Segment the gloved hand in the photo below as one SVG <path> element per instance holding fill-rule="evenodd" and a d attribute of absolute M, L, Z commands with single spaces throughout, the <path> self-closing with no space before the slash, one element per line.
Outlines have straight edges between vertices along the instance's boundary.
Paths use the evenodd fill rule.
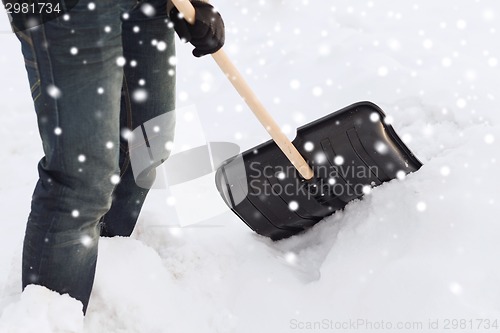
<path fill-rule="evenodd" d="M 225 32 L 224 23 L 220 14 L 215 10 L 213 6 L 206 2 L 197 0 L 190 1 L 193 6 L 194 6 L 196 15 L 195 18 L 195 24 L 191 25 L 185 20 L 179 16 L 179 11 L 174 7 L 170 12 L 170 20 L 174 23 L 174 28 L 180 38 L 185 40 L 195 46 L 193 53 L 194 56 L 199 57 L 217 52 L 223 45 L 225 40 Z"/>

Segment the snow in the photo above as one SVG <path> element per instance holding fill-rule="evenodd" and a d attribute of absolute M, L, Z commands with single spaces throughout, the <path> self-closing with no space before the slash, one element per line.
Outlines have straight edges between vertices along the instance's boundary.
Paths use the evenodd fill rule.
<path fill-rule="evenodd" d="M 281 126 L 298 127 L 352 103 L 369 99 L 384 108 L 394 127 L 424 165 L 418 172 L 371 189 L 365 199 L 350 203 L 345 210 L 327 218 L 305 234 L 274 243 L 251 232 L 236 216 L 229 212 L 183 228 L 168 215 L 181 200 L 160 189 L 151 191 L 132 238 L 101 239 L 95 285 L 87 316 L 83 319 L 79 302 L 34 285 L 20 294 L 21 254 L 25 223 L 36 178 L 36 164 L 42 155 L 30 93 L 17 41 L 10 32 L 5 14 L 0 14 L 0 73 L 0 102 L 3 118 L 0 134 L 3 178 L 0 184 L 0 209 L 3 213 L 0 236 L 0 332 L 154 333 L 159 332 L 302 332 L 299 324 L 314 323 L 325 319 L 339 322 L 361 319 L 377 322 L 423 322 L 423 331 L 431 331 L 429 321 L 452 319 L 500 319 L 500 268 L 497 257 L 500 252 L 499 206 L 500 116 L 498 100 L 500 45 L 498 39 L 500 4 L 495 0 L 481 0 L 468 2 L 419 0 L 409 2 L 392 0 L 319 2 L 303 0 L 243 2 L 218 0 L 216 4 L 225 19 L 227 29 L 226 50 Z M 178 107 L 195 106 L 207 141 L 234 141 L 236 132 L 241 150 L 256 146 L 269 138 L 210 58 L 192 58 L 190 46 L 177 44 Z M 124 66 L 125 58 L 117 58 L 117 65 Z M 54 99 L 61 92 L 54 86 Z M 176 141 L 176 147 L 190 144 Z M 488 331 L 465 329 L 461 332 Z"/>
<path fill-rule="evenodd" d="M 0 332 L 19 333 L 73 333 L 83 332 L 84 324 L 84 318 L 82 312 L 82 304 L 74 299 L 67 295 L 61 295 L 44 287 L 38 286 L 28 286 L 18 302 L 14 302 L 5 308 L 0 319 Z"/>

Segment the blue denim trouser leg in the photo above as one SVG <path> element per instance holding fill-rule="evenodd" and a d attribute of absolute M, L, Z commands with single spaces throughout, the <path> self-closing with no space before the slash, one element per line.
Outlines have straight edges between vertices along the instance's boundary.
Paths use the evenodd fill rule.
<path fill-rule="evenodd" d="M 145 17 L 135 0 L 102 0 L 95 2 L 95 9 L 89 10 L 89 0 L 82 0 L 70 12 L 69 17 L 62 17 L 26 31 L 17 32 L 23 51 L 45 155 L 38 165 L 39 177 L 32 199 L 32 206 L 26 229 L 23 253 L 23 288 L 29 284 L 39 284 L 61 293 L 68 293 L 82 302 L 86 311 L 95 274 L 98 240 L 102 223 L 104 236 L 131 235 L 147 191 L 135 184 L 128 158 L 127 141 L 119 136 L 124 129 L 133 129 L 146 121 L 174 110 L 175 80 L 169 58 L 175 54 L 173 29 L 167 27 L 165 11 L 166 0 L 148 0 L 157 10 L 153 17 Z M 173 131 L 160 133 L 159 139 L 166 142 L 173 139 Z M 121 20 L 121 14 L 130 10 L 127 20 Z M 158 42 L 163 42 L 168 48 L 158 47 Z M 122 55 L 127 62 L 123 67 Z M 172 129 L 172 123 L 164 127 Z"/>

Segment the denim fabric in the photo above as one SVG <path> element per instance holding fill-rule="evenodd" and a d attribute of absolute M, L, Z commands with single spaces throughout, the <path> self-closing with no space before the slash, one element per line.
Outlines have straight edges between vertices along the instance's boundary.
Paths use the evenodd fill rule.
<path fill-rule="evenodd" d="M 149 120 L 174 110 L 175 70 L 169 59 L 175 55 L 173 29 L 166 26 L 166 0 L 147 0 L 151 6 L 141 7 L 144 2 L 132 0 L 81 0 L 65 17 L 61 17 L 34 28 L 16 33 L 21 43 L 45 155 L 38 164 L 39 179 L 34 192 L 24 240 L 22 275 L 23 288 L 30 284 L 40 284 L 60 293 L 66 293 L 81 301 L 86 312 L 95 274 L 99 236 L 130 236 L 148 190 L 136 185 L 130 165 L 127 141 L 122 134 L 127 129 L 132 130 Z M 174 134 L 172 130 L 160 135 L 158 140 L 171 141 Z M 127 63 L 122 67 L 117 60 L 123 56 Z M 151 169 L 148 176 L 153 180 L 155 172 Z M 141 10 L 153 6 L 155 11 Z M 173 124 L 166 124 L 165 128 L 173 129 Z M 155 12 L 153 16 L 143 14 Z"/>

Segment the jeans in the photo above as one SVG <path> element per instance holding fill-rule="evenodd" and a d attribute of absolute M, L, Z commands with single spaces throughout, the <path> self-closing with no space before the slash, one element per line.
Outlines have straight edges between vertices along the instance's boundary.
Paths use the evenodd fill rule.
<path fill-rule="evenodd" d="M 137 186 L 130 164 L 127 133 L 156 117 L 174 112 L 175 82 L 174 62 L 170 58 L 175 56 L 174 30 L 167 25 L 166 0 L 137 1 L 133 0 L 80 0 L 67 16 L 60 17 L 28 30 L 15 32 L 21 43 L 45 155 L 38 164 L 39 179 L 32 198 L 31 212 L 28 219 L 23 250 L 22 277 L 23 288 L 30 284 L 42 285 L 61 294 L 66 293 L 82 302 L 84 313 L 87 308 L 95 274 L 99 236 L 129 236 L 132 232 L 149 189 Z M 168 120 L 156 137 L 150 139 L 165 144 L 173 139 L 174 117 L 162 118 Z M 155 171 L 153 166 L 146 175 L 151 183 L 154 179 Z M 146 8 L 155 10 L 141 10 L 143 2 L 149 2 Z M 163 160 L 169 155 L 165 152 Z"/>

